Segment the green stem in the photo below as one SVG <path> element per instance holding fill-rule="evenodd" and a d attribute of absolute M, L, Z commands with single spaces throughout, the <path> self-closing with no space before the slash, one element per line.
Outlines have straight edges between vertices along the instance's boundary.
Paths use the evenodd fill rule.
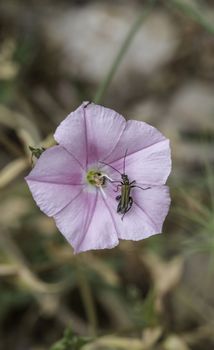
<path fill-rule="evenodd" d="M 211 211 L 214 212 L 214 173 L 212 167 L 212 166 L 208 160 L 206 156 L 204 157 L 205 163 L 205 168 L 207 180 L 207 186 L 209 191 L 210 197 L 211 207 Z"/>
<path fill-rule="evenodd" d="M 169 0 L 165 1 L 166 5 L 170 5 L 176 8 L 181 11 L 189 17 L 198 23 L 208 31 L 209 33 L 214 34 L 214 26 L 207 20 L 203 14 L 203 11 L 200 11 L 196 6 L 194 7 L 190 5 L 183 0 L 174 0 L 168 1 Z"/>
<path fill-rule="evenodd" d="M 79 286 L 80 291 L 85 310 L 90 326 L 90 335 L 95 336 L 96 336 L 97 330 L 97 319 L 94 302 L 91 290 L 88 279 L 85 273 L 84 269 L 81 265 L 81 261 L 77 258 L 77 274 Z"/>
<path fill-rule="evenodd" d="M 118 67 L 129 47 L 131 43 L 133 38 L 139 29 L 142 24 L 144 20 L 150 13 L 156 1 L 157 0 L 150 0 L 149 3 L 146 8 L 140 15 L 133 24 L 130 30 L 124 40 L 115 58 L 115 59 L 112 64 L 104 79 L 101 83 L 94 98 L 94 102 L 96 103 L 100 103 L 102 101 L 103 97 L 107 90 L 116 72 Z"/>

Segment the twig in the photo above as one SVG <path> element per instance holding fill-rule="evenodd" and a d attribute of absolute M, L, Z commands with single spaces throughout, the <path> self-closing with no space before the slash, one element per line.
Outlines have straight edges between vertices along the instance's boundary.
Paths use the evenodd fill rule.
<path fill-rule="evenodd" d="M 204 15 L 203 12 L 203 11 L 198 10 L 196 6 L 194 7 L 188 4 L 187 1 L 181 0 L 175 0 L 167 1 L 169 0 L 165 1 L 165 2 L 167 6 L 170 5 L 176 8 L 181 11 L 186 15 L 205 28 L 209 33 L 214 34 L 214 25 L 211 24 Z"/>
<path fill-rule="evenodd" d="M 115 59 L 111 65 L 109 70 L 106 75 L 106 76 L 99 86 L 94 98 L 94 102 L 96 103 L 100 103 L 102 101 L 103 97 L 107 90 L 116 72 L 118 67 L 126 53 L 135 35 L 139 29 L 143 22 L 148 16 L 153 8 L 154 4 L 155 4 L 156 0 L 150 0 L 148 5 L 136 20 L 133 24 L 130 30 L 124 40 L 115 58 Z"/>

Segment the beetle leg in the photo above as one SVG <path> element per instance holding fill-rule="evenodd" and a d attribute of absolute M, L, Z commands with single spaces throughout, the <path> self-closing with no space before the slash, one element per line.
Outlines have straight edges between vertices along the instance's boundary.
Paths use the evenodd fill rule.
<path fill-rule="evenodd" d="M 121 211 L 121 203 L 120 199 L 118 199 L 119 201 L 117 208 L 117 213 L 120 213 Z M 121 196 L 119 196 L 116 198 L 120 197 L 121 199 Z"/>
<path fill-rule="evenodd" d="M 133 202 L 133 198 L 131 197 L 129 197 L 129 203 L 127 204 L 129 204 L 127 209 L 126 212 L 126 213 L 131 209 Z"/>
<path fill-rule="evenodd" d="M 114 191 L 114 192 L 118 192 L 118 186 L 119 187 L 123 186 L 121 185 L 123 184 L 120 184 L 116 186 L 117 189 L 115 190 Z"/>
<path fill-rule="evenodd" d="M 128 210 L 132 207 L 133 202 L 133 198 L 131 197 L 129 197 L 129 206 L 130 206 Z"/>
<path fill-rule="evenodd" d="M 148 187 L 144 188 L 136 185 L 130 186 L 132 188 L 136 187 L 141 189 L 144 190 L 150 189 L 152 187 Z"/>
<path fill-rule="evenodd" d="M 131 197 L 129 197 L 129 203 L 127 204 L 129 204 L 127 209 L 121 218 L 122 221 L 124 217 L 127 212 L 131 209 L 133 202 L 133 198 Z"/>

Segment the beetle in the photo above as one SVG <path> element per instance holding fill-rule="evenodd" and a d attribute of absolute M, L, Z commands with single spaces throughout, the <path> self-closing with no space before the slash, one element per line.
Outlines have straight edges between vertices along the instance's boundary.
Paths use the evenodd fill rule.
<path fill-rule="evenodd" d="M 122 173 L 111 165 L 103 162 L 99 162 L 106 165 L 110 167 L 116 171 L 121 175 L 121 180 L 123 181 L 111 181 L 112 183 L 119 182 L 117 186 L 117 190 L 115 191 L 116 193 L 120 187 L 121 193 L 115 199 L 119 202 L 117 208 L 117 213 L 122 214 L 122 218 L 121 219 L 122 221 L 125 215 L 131 208 L 133 204 L 133 199 L 131 195 L 131 189 L 135 187 L 145 190 L 149 189 L 151 187 L 143 188 L 137 185 L 135 185 L 136 181 L 134 180 L 130 182 L 129 178 L 125 171 L 125 161 L 127 154 L 127 149 L 124 156 L 123 167 L 123 173 Z"/>

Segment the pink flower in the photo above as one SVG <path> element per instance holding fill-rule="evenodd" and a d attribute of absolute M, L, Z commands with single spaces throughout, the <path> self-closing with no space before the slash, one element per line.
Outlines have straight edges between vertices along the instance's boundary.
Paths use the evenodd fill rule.
<path fill-rule="evenodd" d="M 121 115 L 110 109 L 91 103 L 85 102 L 75 111 L 70 114 L 58 127 L 54 136 L 59 145 L 47 149 L 38 160 L 35 166 L 26 179 L 33 196 L 37 204 L 44 213 L 54 218 L 58 228 L 74 248 L 76 253 L 93 249 L 111 248 L 117 245 L 120 239 L 140 240 L 161 232 L 163 223 L 169 209 L 170 201 L 168 187 L 164 186 L 171 169 L 171 163 L 169 141 L 155 128 L 143 122 L 134 120 L 126 121 Z M 120 186 L 117 193 L 117 183 L 113 183 L 108 178 L 121 182 L 121 175 L 109 166 L 100 162 L 104 162 L 112 166 L 122 173 L 124 157 L 126 150 L 127 154 L 125 161 L 126 173 L 131 181 L 136 180 L 136 185 L 150 189 L 143 190 L 137 187 L 131 189 L 131 195 L 133 199 L 133 205 L 121 221 L 121 214 L 117 212 L 118 202 L 115 198 L 121 193 Z"/>

